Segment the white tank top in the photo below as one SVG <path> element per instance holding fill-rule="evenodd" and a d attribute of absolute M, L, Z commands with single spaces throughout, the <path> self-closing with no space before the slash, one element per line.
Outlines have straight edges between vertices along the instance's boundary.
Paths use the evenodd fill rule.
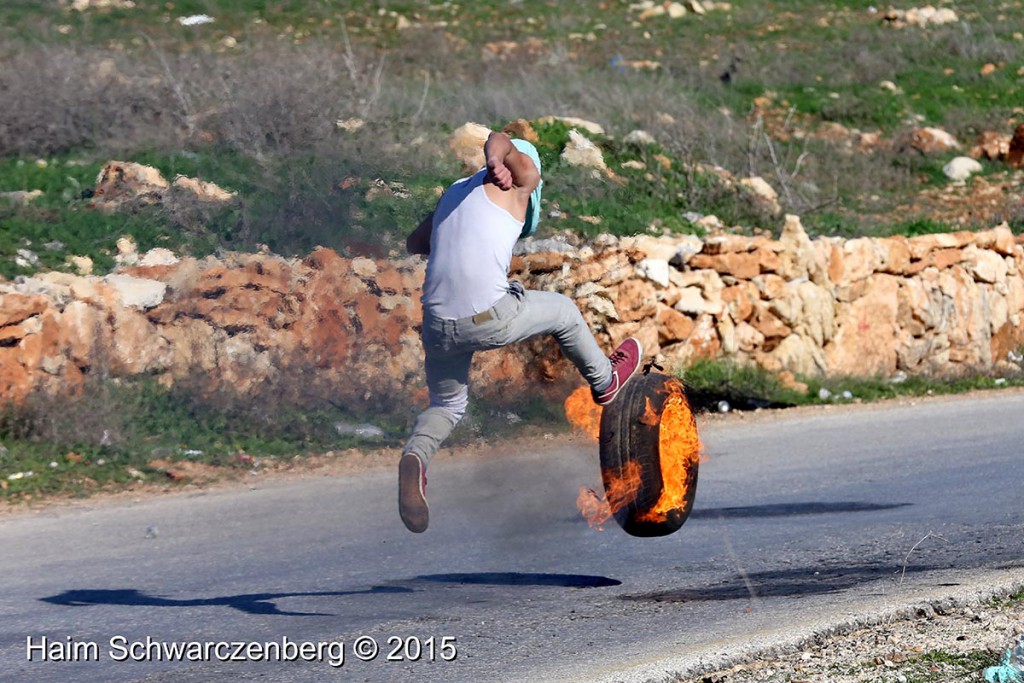
<path fill-rule="evenodd" d="M 508 274 L 513 248 L 521 233 L 524 222 L 493 202 L 487 195 L 483 183 L 486 171 L 482 170 L 472 176 L 456 182 L 445 193 L 439 201 L 434 215 L 429 255 L 422 297 L 424 313 L 442 318 L 455 319 L 474 315 L 488 309 L 507 293 Z"/>

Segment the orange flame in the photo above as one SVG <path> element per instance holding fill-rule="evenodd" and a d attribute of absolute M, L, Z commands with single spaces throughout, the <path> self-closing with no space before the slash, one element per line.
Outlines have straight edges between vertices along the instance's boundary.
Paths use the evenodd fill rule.
<path fill-rule="evenodd" d="M 567 419 L 576 431 L 581 432 L 596 441 L 599 437 L 602 407 L 593 402 L 590 387 L 582 386 L 573 392 L 564 402 L 564 408 Z"/>
<path fill-rule="evenodd" d="M 698 436 L 695 418 L 679 385 L 673 382 L 668 384 L 669 395 L 661 411 L 659 431 L 659 442 L 660 466 L 663 484 L 659 501 L 638 519 L 641 521 L 656 522 L 666 522 L 668 511 L 684 507 L 688 491 L 687 483 L 691 467 L 700 461 L 702 446 Z"/>
<path fill-rule="evenodd" d="M 621 477 L 606 468 L 603 473 L 606 495 L 601 497 L 588 487 L 581 487 L 577 499 L 577 506 L 591 528 L 603 531 L 603 524 L 623 507 L 633 502 L 642 484 L 640 465 L 633 460 L 626 464 L 625 470 Z"/>
<path fill-rule="evenodd" d="M 662 417 L 657 413 L 654 410 L 649 397 L 644 400 L 646 400 L 645 411 L 639 419 L 639 422 L 645 425 L 652 426 L 658 425 Z"/>

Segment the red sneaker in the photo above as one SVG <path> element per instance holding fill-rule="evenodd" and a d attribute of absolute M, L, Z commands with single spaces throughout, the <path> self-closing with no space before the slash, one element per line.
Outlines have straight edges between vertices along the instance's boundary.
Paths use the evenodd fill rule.
<path fill-rule="evenodd" d="M 407 453 L 402 456 L 399 465 L 399 509 L 402 520 L 408 529 L 415 533 L 422 533 L 427 529 L 429 520 L 429 512 L 425 492 L 426 480 L 424 463 L 420 457 L 413 453 Z"/>
<path fill-rule="evenodd" d="M 607 389 L 600 393 L 592 391 L 593 399 L 597 404 L 603 406 L 611 403 L 628 380 L 640 367 L 642 360 L 642 347 L 636 338 L 629 337 L 609 356 L 612 366 L 612 383 Z"/>

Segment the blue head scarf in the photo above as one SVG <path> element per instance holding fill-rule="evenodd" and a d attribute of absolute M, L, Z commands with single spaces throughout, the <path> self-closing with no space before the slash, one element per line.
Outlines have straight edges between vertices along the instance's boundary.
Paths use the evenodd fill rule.
<path fill-rule="evenodd" d="M 543 179 L 531 193 L 528 203 L 524 225 L 520 237 L 525 237 L 533 234 L 536 230 L 540 217 L 541 192 L 543 184 Z M 512 139 L 512 143 L 518 151 L 529 156 L 536 166 L 539 174 L 541 171 L 541 163 L 539 155 L 534 145 L 523 139 Z"/>

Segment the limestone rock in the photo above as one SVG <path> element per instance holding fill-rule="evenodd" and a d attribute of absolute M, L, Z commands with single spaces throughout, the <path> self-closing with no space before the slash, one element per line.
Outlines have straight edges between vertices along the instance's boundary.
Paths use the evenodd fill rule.
<path fill-rule="evenodd" d="M 26 295 L 12 292 L 5 294 L 0 294 L 0 327 L 17 324 L 28 318 L 42 313 L 48 306 L 48 301 L 46 297 L 41 295 Z"/>
<path fill-rule="evenodd" d="M 728 275 L 742 279 L 751 279 L 760 273 L 760 262 L 757 254 L 751 252 L 743 253 L 733 252 L 713 255 L 699 254 L 692 257 L 687 264 L 691 267 L 697 269 L 711 269 L 722 275 Z"/>
<path fill-rule="evenodd" d="M 131 162 L 109 161 L 102 168 L 97 176 L 92 203 L 96 208 L 115 209 L 125 205 L 136 206 L 154 204 L 160 202 L 170 185 L 160 172 L 155 168 Z"/>
<path fill-rule="evenodd" d="M 669 18 L 676 19 L 686 16 L 687 10 L 685 6 L 678 2 L 671 2 L 666 9 Z"/>
<path fill-rule="evenodd" d="M 110 8 L 121 9 L 127 9 L 134 8 L 135 4 L 134 0 L 70 0 L 70 6 L 73 11 L 83 12 L 92 9 Z M 66 4 L 66 0 L 62 0 L 62 4 Z"/>
<path fill-rule="evenodd" d="M 529 121 L 519 118 L 504 127 L 503 131 L 511 137 L 528 141 L 535 144 L 539 141 L 539 137 Z"/>
<path fill-rule="evenodd" d="M 959 18 L 955 11 L 949 8 L 936 8 L 930 4 L 919 8 L 901 9 L 889 9 L 883 15 L 883 21 L 892 26 L 897 27 L 916 26 L 921 28 L 959 22 Z"/>
<path fill-rule="evenodd" d="M 167 290 L 167 285 L 159 281 L 140 278 L 119 274 L 110 274 L 103 278 L 104 283 L 113 288 L 117 294 L 123 306 L 130 308 L 147 309 L 152 308 L 160 304 L 163 300 Z"/>
<path fill-rule="evenodd" d="M 165 266 L 174 265 L 180 262 L 180 259 L 169 249 L 157 247 L 150 250 L 145 253 L 139 261 L 139 265 L 146 267 L 155 266 Z"/>
<path fill-rule="evenodd" d="M 1011 140 L 1010 136 L 1004 135 L 994 131 L 984 131 L 979 136 L 976 145 L 971 150 L 969 156 L 975 159 L 986 159 L 996 161 L 1006 160 L 1009 155 Z"/>
<path fill-rule="evenodd" d="M 81 275 L 88 275 L 92 274 L 94 266 L 93 261 L 90 257 L 86 256 L 71 255 L 66 258 L 66 263 L 75 269 L 76 272 Z"/>
<path fill-rule="evenodd" d="M 770 215 L 774 216 L 781 215 L 782 209 L 778 199 L 778 194 L 770 184 L 758 175 L 753 177 L 744 178 L 739 181 L 740 186 L 745 189 L 754 204 Z"/>
<path fill-rule="evenodd" d="M 30 203 L 44 194 L 42 190 L 36 190 L 28 191 L 16 191 L 0 192 L 0 199 L 6 200 L 18 206 L 26 206 Z"/>
<path fill-rule="evenodd" d="M 651 134 L 644 130 L 640 129 L 635 129 L 629 133 L 623 138 L 623 142 L 639 146 L 648 146 L 656 144 L 656 140 Z"/>
<path fill-rule="evenodd" d="M 490 129 L 483 125 L 471 122 L 467 122 L 454 131 L 449 142 L 449 147 L 456 159 L 463 164 L 464 170 L 469 173 L 475 172 L 484 167 L 486 161 L 484 157 L 483 146 L 490 134 Z"/>
<path fill-rule="evenodd" d="M 836 307 L 836 333 L 824 350 L 829 372 L 839 374 L 876 374 L 888 376 L 897 369 L 896 342 L 899 280 L 893 275 L 873 275 L 866 281 L 867 287 L 863 295 L 850 303 L 839 303 Z"/>
<path fill-rule="evenodd" d="M 237 193 L 223 189 L 214 183 L 180 175 L 173 180 L 172 189 L 179 197 L 184 197 L 207 204 L 228 204 L 234 202 L 237 197 Z"/>
<path fill-rule="evenodd" d="M 572 166 L 579 166 L 603 170 L 607 168 L 600 148 L 576 129 L 570 129 L 569 134 L 569 140 L 562 152 L 561 159 Z"/>
<path fill-rule="evenodd" d="M 636 271 L 638 276 L 644 278 L 653 282 L 664 288 L 669 286 L 669 278 L 670 268 L 667 260 L 646 258 L 636 264 Z"/>
<path fill-rule="evenodd" d="M 545 116 L 538 119 L 538 123 L 548 125 L 555 122 L 559 122 L 570 128 L 581 129 L 592 135 L 605 135 L 605 130 L 601 125 L 595 122 L 580 118 L 573 117 Z"/>
<path fill-rule="evenodd" d="M 963 249 L 963 259 L 964 267 L 978 282 L 991 283 L 1005 283 L 1008 271 L 1007 263 L 998 253 L 985 249 L 979 249 L 975 244 Z"/>
<path fill-rule="evenodd" d="M 983 170 L 982 165 L 976 160 L 967 156 L 958 156 L 943 166 L 943 173 L 952 180 L 962 182 L 967 180 L 970 176 Z"/>
<path fill-rule="evenodd" d="M 815 376 L 825 374 L 828 367 L 822 350 L 811 341 L 798 334 L 791 334 L 781 340 L 778 344 L 769 354 L 777 367 L 803 376 Z"/>
<path fill-rule="evenodd" d="M 913 131 L 910 144 L 916 150 L 924 154 L 941 154 L 952 150 L 959 149 L 960 145 L 956 138 L 941 128 L 925 127 Z"/>
<path fill-rule="evenodd" d="M 656 320 L 658 324 L 659 340 L 660 345 L 670 344 L 685 340 L 689 337 L 695 326 L 692 318 L 672 308 L 665 306 L 659 306 Z"/>

